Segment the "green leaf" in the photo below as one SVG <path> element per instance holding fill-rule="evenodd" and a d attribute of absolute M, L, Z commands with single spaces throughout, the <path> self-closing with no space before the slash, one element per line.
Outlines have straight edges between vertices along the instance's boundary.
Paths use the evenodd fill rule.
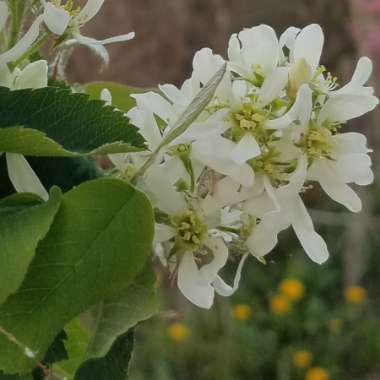
<path fill-rule="evenodd" d="M 134 342 L 134 338 L 133 329 L 119 337 L 112 346 L 109 352 L 102 358 L 92 359 L 83 364 L 79 369 L 75 376 L 74 380 L 125 380 L 128 374 L 129 365 L 133 350 Z"/>
<path fill-rule="evenodd" d="M 55 370 L 60 373 L 69 380 L 73 379 L 76 372 L 85 359 L 87 350 L 91 337 L 89 329 L 85 328 L 81 321 L 81 317 L 78 317 L 73 320 L 65 327 L 65 331 L 67 335 L 67 340 L 65 344 L 66 349 L 68 353 L 68 360 L 63 362 L 59 363 L 58 367 L 55 365 Z"/>
<path fill-rule="evenodd" d="M 47 236 L 38 246 L 37 253 L 19 290 L 0 307 L 0 369 L 10 374 L 27 372 L 41 359 L 55 337 L 64 326 L 79 314 L 103 300 L 127 290 L 133 278 L 142 271 L 147 257 L 150 252 L 153 236 L 153 212 L 147 197 L 136 189 L 120 180 L 103 178 L 87 182 L 65 194 L 60 208 Z M 36 353 L 35 358 L 28 358 L 23 353 L 22 347 L 27 347 Z M 1 327 L 6 333 L 1 335 Z"/>
<path fill-rule="evenodd" d="M 42 359 L 42 364 L 48 369 L 52 368 L 52 364 L 68 359 L 68 355 L 65 346 L 64 342 L 67 338 L 66 332 L 62 330 L 56 337 L 53 342 L 50 346 L 43 360 Z M 32 373 L 34 380 L 44 380 L 46 376 L 42 368 L 37 367 Z"/>
<path fill-rule="evenodd" d="M 27 157 L 28 161 L 45 187 L 45 188 L 49 188 L 55 185 L 60 187 L 64 193 L 86 181 L 93 179 L 98 178 L 102 175 L 101 171 L 96 164 L 91 158 L 83 157 L 48 157 L 50 158 L 42 157 Z"/>
<path fill-rule="evenodd" d="M 9 375 L 3 374 L 0 370 L 0 380 L 34 380 L 32 375 L 31 374 L 23 375 Z"/>
<path fill-rule="evenodd" d="M 0 304 L 4 302 L 7 297 L 18 289 L 24 278 L 30 263 L 34 256 L 38 244 L 47 234 L 57 212 L 61 201 L 61 191 L 57 188 L 52 188 L 48 202 L 43 202 L 39 197 L 32 194 L 16 194 L 0 200 L 0 285 Z"/>
<path fill-rule="evenodd" d="M 67 361 L 60 363 L 59 367 L 63 374 L 71 379 L 81 364 L 87 359 L 105 356 L 116 339 L 138 323 L 151 317 L 158 309 L 158 301 L 156 297 L 155 284 L 156 278 L 150 262 L 143 271 L 133 282 L 126 291 L 122 294 L 106 300 L 96 307 L 96 320 L 94 324 L 94 332 L 91 338 L 89 331 L 83 327 L 78 319 L 73 320 L 65 329 L 68 336 L 66 347 L 69 357 Z"/>
<path fill-rule="evenodd" d="M 179 136 L 184 133 L 187 129 L 197 118 L 205 108 L 209 104 L 213 97 L 217 88 L 222 80 L 226 71 L 226 64 L 224 64 L 214 75 L 206 84 L 175 123 L 171 131 L 162 142 L 159 147 L 162 147 L 167 145 Z"/>
<path fill-rule="evenodd" d="M 65 347 L 64 341 L 67 339 L 67 335 L 63 329 L 56 337 L 53 342 L 50 346 L 43 360 L 41 361 L 45 364 L 51 364 L 59 362 L 68 359 L 68 355 L 66 350 Z"/>
<path fill-rule="evenodd" d="M 85 85 L 84 89 L 86 93 L 90 95 L 90 99 L 100 99 L 100 96 L 103 89 L 108 89 L 112 95 L 112 105 L 121 110 L 127 112 L 132 108 L 136 106 L 136 100 L 129 95 L 133 94 L 140 93 L 147 91 L 146 89 L 131 86 L 127 86 L 122 84 L 111 82 L 92 82 Z"/>
<path fill-rule="evenodd" d="M 19 153 L 32 156 L 75 156 L 80 154 L 111 153 L 134 151 L 144 148 L 143 138 L 139 134 L 137 128 L 131 125 L 122 112 L 118 111 L 99 100 L 90 100 L 86 94 L 72 93 L 68 90 L 57 87 L 49 87 L 33 90 L 29 89 L 25 90 L 12 91 L 0 86 L 0 152 L 8 152 Z"/>
<path fill-rule="evenodd" d="M 110 348 L 115 338 L 133 327 L 139 322 L 147 319 L 157 312 L 158 308 L 158 301 L 156 297 L 155 285 L 156 277 L 150 263 L 123 294 L 105 300 L 98 309 L 98 313 L 96 317 L 97 322 L 96 331 L 88 348 L 87 357 L 96 357 L 103 356 Z"/>
<path fill-rule="evenodd" d="M 12 24 L 11 29 L 11 33 L 10 40 L 8 48 L 9 48 L 13 47 L 16 43 L 18 41 L 22 25 L 23 18 L 27 4 L 27 2 L 25 1 L 13 0 L 8 0 L 8 4 L 11 15 Z"/>

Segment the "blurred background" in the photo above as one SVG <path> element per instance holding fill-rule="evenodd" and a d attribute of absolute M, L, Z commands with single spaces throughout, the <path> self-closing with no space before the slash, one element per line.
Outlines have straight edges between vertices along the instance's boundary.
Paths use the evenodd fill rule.
<path fill-rule="evenodd" d="M 265 266 L 252 258 L 246 266 L 239 291 L 229 299 L 218 299 L 212 311 L 203 311 L 192 306 L 168 284 L 167 275 L 163 270 L 157 282 L 162 303 L 160 314 L 139 328 L 131 379 L 136 380 L 373 380 L 380 379 L 380 194 L 377 183 L 359 191 L 365 208 L 361 214 L 351 215 L 331 202 L 316 189 L 308 201 L 318 230 L 326 237 L 332 258 L 320 268 L 308 260 L 289 231 L 282 235 L 279 247 Z M 322 63 L 344 83 L 351 75 L 358 56 L 367 54 L 374 62 L 373 86 L 380 90 L 380 0 L 233 0 L 108 0 L 99 16 L 87 28 L 88 35 L 100 37 L 136 31 L 136 39 L 126 45 L 110 46 L 111 65 L 99 74 L 100 64 L 94 56 L 84 48 L 75 54 L 70 65 L 71 80 L 83 83 L 94 80 L 111 80 L 141 87 L 154 87 L 161 83 L 180 84 L 191 73 L 191 62 L 195 51 L 206 46 L 225 56 L 229 36 L 243 28 L 262 23 L 270 24 L 280 33 L 291 25 L 300 27 L 313 22 L 321 24 L 326 34 L 326 43 Z M 380 108 L 370 115 L 350 124 L 348 128 L 366 133 L 372 146 L 376 177 L 379 182 L 380 136 Z"/>

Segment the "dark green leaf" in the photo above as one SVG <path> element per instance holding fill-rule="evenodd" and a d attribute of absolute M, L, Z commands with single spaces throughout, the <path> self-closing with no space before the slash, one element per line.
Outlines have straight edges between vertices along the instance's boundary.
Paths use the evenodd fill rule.
<path fill-rule="evenodd" d="M 156 297 L 155 283 L 156 278 L 150 262 L 143 271 L 135 280 L 126 291 L 119 295 L 105 300 L 98 309 L 98 314 L 96 315 L 97 327 L 87 350 L 87 357 L 96 357 L 103 356 L 110 348 L 115 338 L 133 327 L 139 322 L 150 318 L 158 309 L 158 301 Z"/>
<path fill-rule="evenodd" d="M 144 145 L 143 140 L 135 127 L 131 125 L 126 117 L 120 112 L 98 100 L 89 100 L 88 95 L 72 93 L 68 90 L 57 87 L 50 87 L 34 90 L 24 90 L 12 91 L 0 86 L 0 152 L 7 152 L 20 153 L 32 156 L 74 156 L 79 154 L 112 153 L 132 151 L 141 149 Z"/>
<path fill-rule="evenodd" d="M 64 195 L 60 209 L 48 234 L 38 247 L 36 256 L 30 266 L 26 277 L 18 292 L 10 296 L 0 309 L 0 327 L 17 340 L 18 345 L 0 333 L 0 368 L 8 373 L 24 373 L 34 367 L 35 363 L 41 359 L 58 332 L 77 315 L 90 307 L 127 289 L 134 277 L 141 272 L 151 248 L 153 236 L 153 213 L 149 202 L 145 195 L 124 182 L 114 179 L 99 179 L 84 183 Z M 26 347 L 37 353 L 34 359 L 24 356 L 21 347 Z"/>
<path fill-rule="evenodd" d="M 75 376 L 74 380 L 125 380 L 128 374 L 129 365 L 132 354 L 134 342 L 134 338 L 133 329 L 119 337 L 112 346 L 110 350 L 103 358 L 91 359 L 81 366 Z"/>
<path fill-rule="evenodd" d="M 95 316 L 94 327 L 94 332 L 91 338 L 89 331 L 83 327 L 78 319 L 71 322 L 65 329 L 68 335 L 66 346 L 69 356 L 69 360 L 60 364 L 59 368 L 67 377 L 72 378 L 79 366 L 87 359 L 99 357 L 103 357 L 110 349 L 114 341 L 121 335 L 133 327 L 139 322 L 147 319 L 153 315 L 158 309 L 158 302 L 156 297 L 155 284 L 156 278 L 150 262 L 149 262 L 142 273 L 135 279 L 128 289 L 120 295 L 106 300 L 96 307 L 93 315 Z"/>

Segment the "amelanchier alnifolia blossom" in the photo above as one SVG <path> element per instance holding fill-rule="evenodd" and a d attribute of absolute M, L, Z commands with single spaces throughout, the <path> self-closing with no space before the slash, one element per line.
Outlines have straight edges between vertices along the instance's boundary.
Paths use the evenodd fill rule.
<path fill-rule="evenodd" d="M 361 201 L 348 184 L 367 185 L 374 180 L 365 136 L 355 132 L 344 132 L 345 123 L 374 109 L 378 102 L 372 88 L 366 86 L 372 70 L 372 63 L 366 56 L 360 59 L 350 82 L 340 88 L 336 78 L 320 65 L 324 36 L 320 26 L 313 24 L 302 29 L 290 27 L 279 38 L 270 26 L 260 25 L 231 36 L 228 51 L 227 70 L 212 100 L 185 132 L 158 151 L 148 169 L 140 172 L 141 168 L 171 132 L 179 116 L 226 61 L 220 56 L 213 54 L 210 49 L 202 49 L 194 56 L 192 76 L 179 88 L 172 85 L 160 85 L 161 93 L 151 92 L 134 95 L 137 105 L 127 114 L 132 123 L 137 126 L 147 142 L 147 151 L 125 155 L 112 155 L 111 159 L 123 178 L 133 178 L 136 184 L 149 195 L 156 210 L 156 228 L 155 251 L 161 260 L 168 268 L 183 294 L 196 305 L 207 308 L 212 305 L 215 292 L 227 297 L 237 289 L 245 259 L 249 253 L 261 261 L 277 245 L 279 232 L 291 226 L 308 256 L 315 262 L 322 264 L 330 256 L 326 243 L 316 231 L 302 197 L 317 181 L 331 198 L 356 213 L 361 210 Z M 219 274 L 230 258 L 238 264 L 233 286 L 226 285 Z"/>

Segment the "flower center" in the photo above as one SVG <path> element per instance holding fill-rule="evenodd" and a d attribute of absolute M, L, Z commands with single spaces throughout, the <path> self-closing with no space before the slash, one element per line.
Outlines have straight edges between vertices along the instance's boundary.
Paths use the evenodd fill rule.
<path fill-rule="evenodd" d="M 177 156 L 181 157 L 186 156 L 191 153 L 191 144 L 179 144 L 174 146 L 169 149 L 169 154 L 175 156 Z"/>
<path fill-rule="evenodd" d="M 279 151 L 272 147 L 270 147 L 263 153 L 259 157 L 252 159 L 248 162 L 252 168 L 256 172 L 260 172 L 266 174 L 270 179 L 273 185 L 278 186 L 286 183 L 287 175 L 292 172 L 293 172 L 296 166 L 296 161 L 282 162 L 280 159 L 280 155 Z"/>
<path fill-rule="evenodd" d="M 311 125 L 307 134 L 303 138 L 301 144 L 310 161 L 312 160 L 324 157 L 331 158 L 332 144 L 333 142 L 331 138 L 332 134 L 331 128 L 327 126 L 317 126 Z"/>
<path fill-rule="evenodd" d="M 194 210 L 188 209 L 183 214 L 177 215 L 172 218 L 172 223 L 177 233 L 177 243 L 181 246 L 183 246 L 188 249 L 195 250 L 200 248 L 207 236 L 208 227 L 203 220 Z"/>
<path fill-rule="evenodd" d="M 268 111 L 260 107 L 253 102 L 249 103 L 243 103 L 240 109 L 236 111 L 231 112 L 230 119 L 232 120 L 233 126 L 227 133 L 227 137 L 229 137 L 232 141 L 237 142 L 247 133 L 252 134 L 258 142 L 263 144 L 267 143 L 270 139 L 272 132 L 264 128 L 264 124 L 267 119 Z"/>

